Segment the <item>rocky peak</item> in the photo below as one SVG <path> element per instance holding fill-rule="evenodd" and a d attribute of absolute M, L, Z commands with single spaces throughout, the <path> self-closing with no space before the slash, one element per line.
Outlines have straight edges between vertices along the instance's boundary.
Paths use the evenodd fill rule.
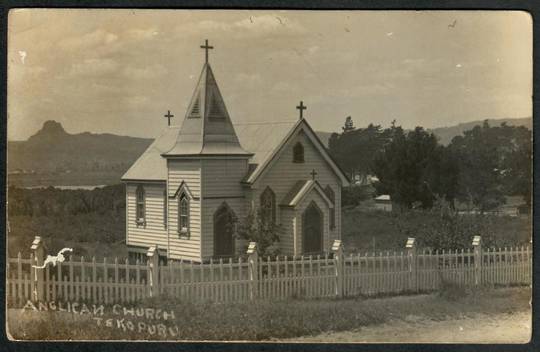
<path fill-rule="evenodd" d="M 48 140 L 60 138 L 68 135 L 68 134 L 60 123 L 53 120 L 49 120 L 43 123 L 43 127 L 34 135 L 29 138 L 29 141 L 36 140 L 41 140 L 46 139 Z"/>

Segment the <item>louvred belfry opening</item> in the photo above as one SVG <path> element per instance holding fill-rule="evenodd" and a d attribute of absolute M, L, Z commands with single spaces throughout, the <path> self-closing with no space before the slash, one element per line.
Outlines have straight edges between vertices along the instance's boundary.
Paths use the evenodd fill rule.
<path fill-rule="evenodd" d="M 250 157 L 252 154 L 243 149 L 240 144 L 210 64 L 207 61 L 204 65 L 189 105 L 183 122 L 177 136 L 175 146 L 170 150 L 162 155 L 166 157 L 189 155 L 231 155 Z"/>
<path fill-rule="evenodd" d="M 198 95 L 195 100 L 193 105 L 189 111 L 190 111 L 189 115 L 186 117 L 191 118 L 199 118 L 201 117 L 200 112 L 200 98 Z"/>

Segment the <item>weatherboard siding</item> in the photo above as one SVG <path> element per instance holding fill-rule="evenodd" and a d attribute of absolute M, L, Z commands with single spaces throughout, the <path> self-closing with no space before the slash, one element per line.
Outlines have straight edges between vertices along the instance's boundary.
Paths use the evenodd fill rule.
<path fill-rule="evenodd" d="M 202 161 L 202 167 L 203 197 L 235 197 L 244 195 L 244 191 L 241 182 L 247 172 L 248 164 L 247 159 L 207 159 Z"/>
<path fill-rule="evenodd" d="M 165 187 L 165 183 L 127 183 L 126 188 L 127 214 L 127 244 L 135 246 L 148 247 L 157 244 L 161 249 L 166 248 L 167 238 L 167 231 L 164 222 L 163 212 L 164 200 L 163 194 Z M 138 185 L 143 185 L 145 192 L 145 219 L 146 223 L 143 225 L 137 225 L 136 220 L 136 190 Z"/>
<path fill-rule="evenodd" d="M 169 258 L 196 261 L 200 261 L 201 257 L 201 202 L 200 198 L 201 194 L 201 160 L 178 160 L 170 159 L 168 162 L 168 183 L 169 205 L 168 209 L 169 229 Z M 185 182 L 193 197 L 190 201 L 190 227 L 188 236 L 178 233 L 178 209 L 179 195 L 173 198 L 182 182 Z"/>
<path fill-rule="evenodd" d="M 202 161 L 202 196 L 203 200 L 202 219 L 202 256 L 207 259 L 213 256 L 214 252 L 214 214 L 221 204 L 226 201 L 240 221 L 245 215 L 245 194 L 241 182 L 247 171 L 248 164 L 247 159 L 207 159 Z M 245 244 L 242 240 L 235 240 L 235 247 L 239 252 Z"/>
<path fill-rule="evenodd" d="M 191 192 L 194 197 L 200 197 L 201 183 L 201 160 L 180 160 L 168 159 L 168 179 L 169 195 L 173 196 L 182 182 L 183 181 L 187 184 Z"/>
<path fill-rule="evenodd" d="M 302 131 L 290 140 L 285 146 L 281 154 L 273 162 L 266 173 L 263 173 L 254 185 L 251 194 L 251 201 L 255 206 L 259 206 L 260 202 L 260 194 L 265 190 L 266 186 L 270 186 L 276 195 L 276 203 L 279 205 L 283 199 L 295 184 L 299 180 L 311 179 L 311 173 L 313 169 L 317 172 L 316 179 L 324 189 L 328 184 L 332 188 L 335 194 L 335 228 L 329 231 L 329 237 L 332 239 L 339 239 L 341 232 L 341 184 L 339 179 L 324 159 L 308 137 Z M 304 163 L 293 163 L 293 147 L 297 142 L 301 142 L 304 147 Z M 277 214 L 277 223 L 284 223 L 282 211 L 278 205 Z"/>
<path fill-rule="evenodd" d="M 281 208 L 281 226 L 280 241 L 279 245 L 282 255 L 294 255 L 295 241 L 294 242 L 295 230 L 295 210 L 292 208 Z"/>

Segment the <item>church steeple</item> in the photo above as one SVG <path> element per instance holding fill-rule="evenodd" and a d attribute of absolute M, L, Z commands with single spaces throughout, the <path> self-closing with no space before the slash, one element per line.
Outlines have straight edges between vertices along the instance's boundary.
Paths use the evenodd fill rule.
<path fill-rule="evenodd" d="M 206 50 L 206 60 L 180 130 L 178 134 L 175 146 L 163 156 L 175 156 L 204 154 L 209 155 L 252 155 L 241 147 L 228 112 L 208 60 L 208 50 L 213 48 L 206 39 L 205 45 L 200 47 Z"/>

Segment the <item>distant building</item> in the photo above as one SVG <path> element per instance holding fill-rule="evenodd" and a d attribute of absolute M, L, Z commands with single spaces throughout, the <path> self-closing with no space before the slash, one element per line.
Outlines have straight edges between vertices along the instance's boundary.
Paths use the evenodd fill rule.
<path fill-rule="evenodd" d="M 522 196 L 505 196 L 505 203 L 494 209 L 483 212 L 487 214 L 499 216 L 509 216 L 513 217 L 522 216 L 526 216 L 530 214 L 530 207 L 527 205 Z M 461 214 L 479 214 L 482 212 L 476 207 L 471 207 L 469 204 L 457 202 L 456 206 L 456 210 Z"/>
<path fill-rule="evenodd" d="M 375 208 L 378 210 L 386 211 L 391 212 L 392 210 L 392 203 L 390 195 L 381 195 L 375 198 Z"/>

